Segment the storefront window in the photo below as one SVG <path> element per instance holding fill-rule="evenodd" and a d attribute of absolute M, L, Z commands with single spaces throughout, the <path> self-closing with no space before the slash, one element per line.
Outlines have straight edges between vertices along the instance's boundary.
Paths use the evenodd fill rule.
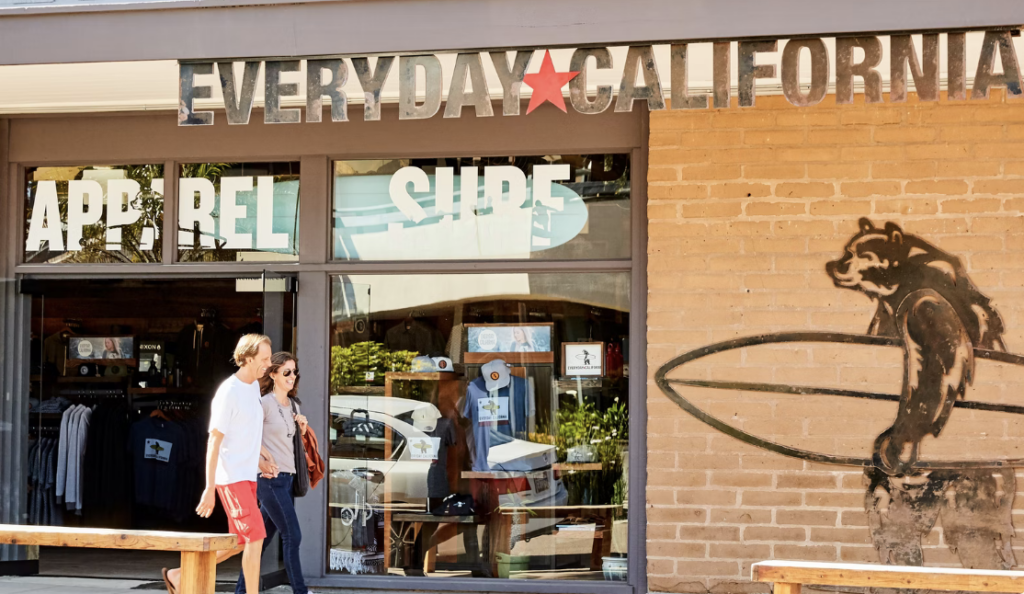
<path fill-rule="evenodd" d="M 334 258 L 345 260 L 600 259 L 629 258 L 630 156 L 626 154 L 513 157 L 336 161 L 334 184 Z"/>
<path fill-rule="evenodd" d="M 328 556 L 330 572 L 352 574 L 533 579 L 624 579 L 627 554 L 630 278 L 628 273 L 497 274 L 370 276 L 334 276 L 332 283 L 329 458 Z"/>
<path fill-rule="evenodd" d="M 25 262 L 30 263 L 157 263 L 161 261 L 163 206 L 163 165 L 144 165 L 49 167 L 35 167 L 26 169 L 25 214 Z"/>
<path fill-rule="evenodd" d="M 178 258 L 180 262 L 273 261 L 294 261 L 298 260 L 299 222 L 299 162 L 280 163 L 195 163 L 181 165 L 179 184 L 178 227 Z"/>

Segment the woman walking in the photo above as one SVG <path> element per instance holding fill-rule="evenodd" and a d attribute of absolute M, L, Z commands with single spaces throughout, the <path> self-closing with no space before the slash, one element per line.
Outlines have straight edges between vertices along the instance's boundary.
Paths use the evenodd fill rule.
<path fill-rule="evenodd" d="M 296 358 L 287 352 L 278 352 L 272 356 L 271 363 L 260 382 L 264 415 L 260 469 L 261 473 L 257 485 L 257 495 L 267 534 L 263 545 L 265 550 L 276 532 L 280 532 L 284 565 L 294 594 L 309 594 L 304 582 L 299 555 L 301 533 L 292 497 L 292 485 L 295 475 L 294 432 L 298 429 L 305 436 L 308 426 L 306 417 L 298 413 L 297 385 L 299 377 Z M 235 589 L 238 594 L 246 592 L 241 575 Z"/>

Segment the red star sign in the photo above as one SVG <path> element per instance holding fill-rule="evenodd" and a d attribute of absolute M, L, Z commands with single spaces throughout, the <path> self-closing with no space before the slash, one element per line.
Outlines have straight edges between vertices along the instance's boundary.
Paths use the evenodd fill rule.
<path fill-rule="evenodd" d="M 523 81 L 531 87 L 533 91 L 526 113 L 528 114 L 547 101 L 551 103 L 565 113 L 566 108 L 561 90 L 568 82 L 577 76 L 580 72 L 573 72 L 559 73 L 555 71 L 549 51 L 546 51 L 539 73 L 525 74 Z"/>

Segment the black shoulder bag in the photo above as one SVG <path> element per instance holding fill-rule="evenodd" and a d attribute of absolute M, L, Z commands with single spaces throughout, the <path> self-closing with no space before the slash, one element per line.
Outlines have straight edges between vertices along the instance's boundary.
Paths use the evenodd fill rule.
<path fill-rule="evenodd" d="M 309 473 L 301 431 L 299 424 L 295 421 L 295 432 L 293 436 L 293 445 L 295 464 L 295 471 L 292 489 L 292 494 L 296 497 L 302 497 L 306 495 L 310 488 Z M 294 401 L 290 402 L 293 414 L 298 414 Z"/>

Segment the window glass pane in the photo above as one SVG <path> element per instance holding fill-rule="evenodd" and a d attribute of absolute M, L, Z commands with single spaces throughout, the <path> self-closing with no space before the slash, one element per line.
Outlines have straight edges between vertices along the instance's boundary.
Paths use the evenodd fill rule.
<path fill-rule="evenodd" d="M 334 184 L 334 258 L 345 260 L 373 260 L 576 259 L 629 258 L 630 158 L 628 154 L 562 155 L 515 157 L 370 160 L 336 162 Z"/>
<path fill-rule="evenodd" d="M 518 579 L 625 579 L 628 514 L 628 436 L 629 273 L 525 274 L 492 274 L 376 276 L 334 276 L 332 282 L 329 461 L 328 563 L 332 573 Z"/>
<path fill-rule="evenodd" d="M 25 217 L 25 262 L 30 263 L 155 263 L 161 261 L 161 232 L 163 217 L 163 165 L 46 167 L 27 168 L 26 172 Z"/>
<path fill-rule="evenodd" d="M 299 236 L 299 162 L 280 163 L 203 163 L 182 165 L 179 180 L 178 231 L 178 258 L 180 262 L 271 261 L 297 261 Z"/>

